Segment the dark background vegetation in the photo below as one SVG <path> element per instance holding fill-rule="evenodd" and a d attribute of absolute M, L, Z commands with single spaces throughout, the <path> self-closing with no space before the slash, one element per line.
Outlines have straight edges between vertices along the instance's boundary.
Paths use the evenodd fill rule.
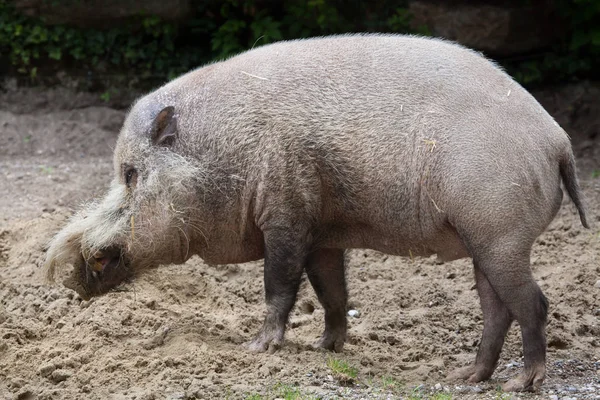
<path fill-rule="evenodd" d="M 225 58 L 249 48 L 280 40 L 352 32 L 395 32 L 447 37 L 479 50 L 500 63 L 520 82 L 528 87 L 559 82 L 597 79 L 600 71 L 600 0 L 432 1 L 288 0 L 284 1 L 250 0 L 199 1 L 193 0 L 154 1 L 108 0 L 0 0 L 0 73 L 18 77 L 21 82 L 33 84 L 48 83 L 61 74 L 79 78 L 85 89 L 104 90 L 113 86 L 149 86 L 161 83 L 191 69 L 211 61 Z"/>

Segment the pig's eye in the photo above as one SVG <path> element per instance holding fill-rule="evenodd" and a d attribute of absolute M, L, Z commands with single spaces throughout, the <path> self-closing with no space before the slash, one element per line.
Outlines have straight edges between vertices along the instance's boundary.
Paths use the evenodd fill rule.
<path fill-rule="evenodd" d="M 130 166 L 126 166 L 124 170 L 124 177 L 125 183 L 128 188 L 130 188 L 136 184 L 137 178 L 137 173 L 136 169 Z"/>

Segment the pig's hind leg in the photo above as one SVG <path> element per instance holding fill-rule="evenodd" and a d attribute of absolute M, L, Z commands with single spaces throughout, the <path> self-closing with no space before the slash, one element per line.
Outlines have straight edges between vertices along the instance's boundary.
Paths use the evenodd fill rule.
<path fill-rule="evenodd" d="M 490 328 L 484 327 L 484 332 L 473 375 L 469 376 L 468 380 L 484 379 L 492 373 L 497 359 L 497 351 L 503 346 L 499 336 L 504 336 L 511 319 L 515 319 L 519 324 L 522 333 L 524 364 L 523 372 L 503 385 L 504 391 L 538 391 L 545 377 L 545 363 L 546 347 L 545 330 L 548 302 L 533 278 L 530 267 L 531 235 L 515 230 L 512 235 L 486 239 L 477 234 L 478 239 L 472 238 L 465 240 L 476 267 L 476 274 L 480 274 L 476 283 L 482 286 L 479 291 L 481 297 L 484 315 L 484 323 Z M 487 313 L 493 310 L 496 315 L 485 317 L 487 307 Z M 483 346 L 491 346 L 485 350 Z"/>
<path fill-rule="evenodd" d="M 325 311 L 325 330 L 321 337 L 313 346 L 337 352 L 341 352 L 343 348 L 346 337 L 347 327 L 346 314 L 347 294 L 345 278 L 344 249 L 319 249 L 312 252 L 309 256 L 306 267 L 306 271 L 310 282 L 317 295 L 319 300 Z"/>
<path fill-rule="evenodd" d="M 454 371 L 448 376 L 449 380 L 464 379 L 471 383 L 475 383 L 488 379 L 494 372 L 504 342 L 505 336 L 510 326 L 512 319 L 508 309 L 500 299 L 481 269 L 475 263 L 474 270 L 477 289 L 483 314 L 484 325 L 482 337 L 479 347 L 475 362 L 468 366 L 460 368 Z"/>

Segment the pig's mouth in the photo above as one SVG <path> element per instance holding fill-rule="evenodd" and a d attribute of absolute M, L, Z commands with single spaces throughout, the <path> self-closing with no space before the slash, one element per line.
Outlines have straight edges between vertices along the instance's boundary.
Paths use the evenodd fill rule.
<path fill-rule="evenodd" d="M 119 248 L 113 247 L 96 252 L 92 257 L 85 259 L 82 255 L 74 266 L 71 276 L 63 282 L 65 286 L 77 292 L 83 299 L 88 300 L 92 297 L 102 295 L 113 289 L 121 283 L 133 275 L 130 266 L 130 262 Z"/>
<path fill-rule="evenodd" d="M 111 249 L 99 252 L 90 260 L 88 262 L 88 266 L 91 270 L 91 274 L 95 277 L 118 266 L 120 262 L 121 256 L 120 252 Z"/>

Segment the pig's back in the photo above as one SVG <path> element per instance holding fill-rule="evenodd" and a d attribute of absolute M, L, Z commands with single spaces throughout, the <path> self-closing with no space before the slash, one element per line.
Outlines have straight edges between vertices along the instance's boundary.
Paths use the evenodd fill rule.
<path fill-rule="evenodd" d="M 447 190 L 461 190 L 460 184 L 493 174 L 497 165 L 510 166 L 520 163 L 523 153 L 533 156 L 525 167 L 543 175 L 536 163 L 565 139 L 565 135 L 533 97 L 496 66 L 475 52 L 445 41 L 398 35 L 351 35 L 338 37 L 282 42 L 262 47 L 193 72 L 171 83 L 186 92 L 192 85 L 196 94 L 187 96 L 186 102 L 197 140 L 204 141 L 222 153 L 230 152 L 232 160 L 253 158 L 256 166 L 273 165 L 272 159 L 299 158 L 314 162 L 320 176 L 330 188 L 325 197 L 327 220 L 336 221 L 344 232 L 345 219 L 359 225 L 386 227 L 373 235 L 400 234 L 417 242 L 434 235 L 446 218 L 445 212 L 449 202 Z M 508 167 L 506 181 L 515 183 Z M 519 147 L 518 155 L 510 149 Z M 404 227 L 389 224 L 396 221 Z"/>

